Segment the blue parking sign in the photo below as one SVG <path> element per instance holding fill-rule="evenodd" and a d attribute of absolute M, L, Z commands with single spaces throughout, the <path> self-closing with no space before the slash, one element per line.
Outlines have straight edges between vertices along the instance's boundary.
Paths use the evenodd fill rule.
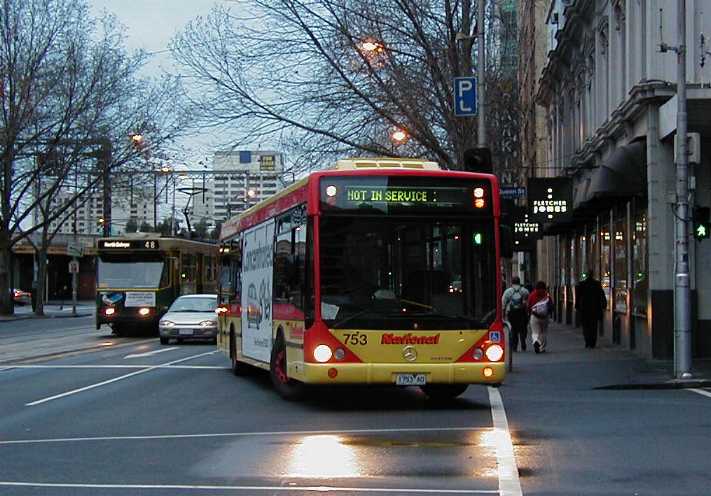
<path fill-rule="evenodd" d="M 477 93 L 476 89 L 477 85 L 476 77 L 456 77 L 454 80 L 454 110 L 455 116 L 462 117 L 477 116 Z"/>
<path fill-rule="evenodd" d="M 501 340 L 499 331 L 490 331 L 489 333 L 489 337 L 492 342 L 500 342 L 500 340 Z"/>

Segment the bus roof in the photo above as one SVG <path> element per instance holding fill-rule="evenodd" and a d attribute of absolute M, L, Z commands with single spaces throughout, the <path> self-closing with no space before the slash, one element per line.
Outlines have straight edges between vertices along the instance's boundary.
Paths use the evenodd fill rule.
<path fill-rule="evenodd" d="M 220 241 L 228 240 L 240 232 L 266 219 L 277 215 L 299 204 L 307 202 L 311 186 L 317 185 L 320 178 L 326 176 L 382 176 L 386 175 L 421 176 L 458 177 L 464 179 L 483 179 L 491 181 L 495 185 L 499 185 L 496 176 L 489 174 L 442 169 L 436 162 L 418 159 L 385 157 L 381 158 L 351 158 L 337 161 L 334 167 L 313 172 L 283 190 L 222 223 Z M 498 206 L 498 197 L 493 200 Z"/>

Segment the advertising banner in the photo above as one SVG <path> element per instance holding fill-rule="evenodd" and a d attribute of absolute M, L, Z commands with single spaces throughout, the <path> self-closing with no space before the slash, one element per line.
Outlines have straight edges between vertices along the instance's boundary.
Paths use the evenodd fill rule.
<path fill-rule="evenodd" d="M 242 306 L 242 352 L 245 356 L 265 362 L 269 362 L 272 344 L 272 292 L 273 270 L 273 248 L 275 223 L 273 218 L 245 231 L 243 237 L 242 284 L 241 302 Z"/>
<path fill-rule="evenodd" d="M 548 224 L 566 222 L 572 220 L 572 180 L 569 178 L 557 178 L 529 178 L 528 183 L 528 213 L 531 221 Z"/>

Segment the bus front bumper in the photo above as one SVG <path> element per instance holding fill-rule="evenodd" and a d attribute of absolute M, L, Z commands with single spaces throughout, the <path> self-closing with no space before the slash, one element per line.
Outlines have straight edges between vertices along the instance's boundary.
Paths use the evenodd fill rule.
<path fill-rule="evenodd" d="M 413 364 L 375 363 L 357 363 L 341 364 L 337 363 L 317 364 L 311 363 L 295 364 L 295 370 L 289 369 L 289 375 L 306 383 L 319 384 L 395 384 L 399 374 L 425 375 L 427 384 L 498 384 L 502 383 L 506 374 L 506 365 L 502 362 L 490 363 Z M 485 369 L 490 369 L 491 376 L 485 375 Z"/>

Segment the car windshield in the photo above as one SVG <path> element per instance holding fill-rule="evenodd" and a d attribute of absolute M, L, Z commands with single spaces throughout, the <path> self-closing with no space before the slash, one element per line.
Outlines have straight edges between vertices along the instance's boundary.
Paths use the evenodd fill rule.
<path fill-rule="evenodd" d="M 169 310 L 171 312 L 214 312 L 217 306 L 217 296 L 211 297 L 180 297 L 173 303 Z"/>
<path fill-rule="evenodd" d="M 326 216 L 321 227 L 321 306 L 323 318 L 331 328 L 387 329 L 458 329 L 483 327 L 496 308 L 493 221 L 381 218 Z"/>

